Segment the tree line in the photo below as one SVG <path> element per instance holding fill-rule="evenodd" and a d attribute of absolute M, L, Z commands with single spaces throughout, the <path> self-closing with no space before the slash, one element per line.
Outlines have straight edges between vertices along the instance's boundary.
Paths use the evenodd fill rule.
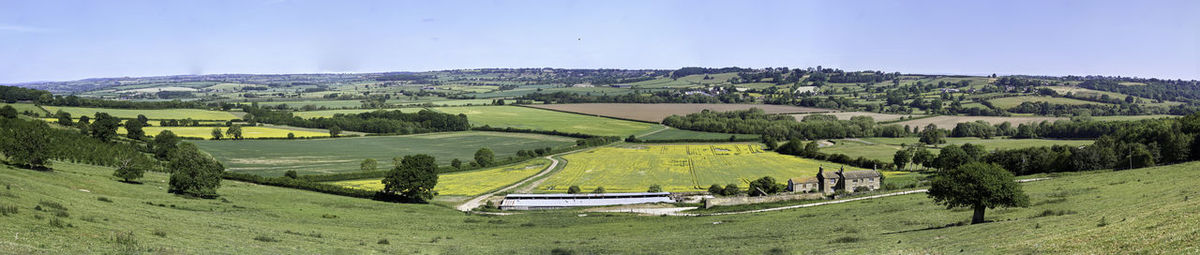
<path fill-rule="evenodd" d="M 275 111 L 263 108 L 248 107 L 244 110 L 248 113 L 246 117 L 247 121 L 311 128 L 334 129 L 372 133 L 401 134 L 410 134 L 449 131 L 462 131 L 470 129 L 470 125 L 465 114 L 452 115 L 425 109 L 415 113 L 405 113 L 399 110 L 388 111 L 380 110 L 355 114 L 337 114 L 332 117 L 319 117 L 306 119 L 295 116 L 291 112 L 283 111 Z"/>
<path fill-rule="evenodd" d="M 663 124 L 680 129 L 711 132 L 748 134 L 758 134 L 763 135 L 773 140 L 846 138 L 851 137 L 866 137 L 875 136 L 876 124 L 873 119 L 867 116 L 856 116 L 848 120 L 839 120 L 817 115 L 809 115 L 805 121 L 796 121 L 794 117 L 786 115 L 766 114 L 763 110 L 756 108 L 746 110 L 722 112 L 718 112 L 707 110 L 682 116 L 674 115 L 664 119 Z"/>

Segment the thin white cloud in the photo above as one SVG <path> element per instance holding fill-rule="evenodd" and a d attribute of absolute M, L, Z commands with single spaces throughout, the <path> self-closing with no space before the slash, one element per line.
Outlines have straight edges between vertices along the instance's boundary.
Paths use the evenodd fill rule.
<path fill-rule="evenodd" d="M 48 29 L 36 27 L 19 25 L 5 24 L 0 24 L 0 32 L 8 32 L 31 33 L 38 33 L 50 31 Z"/>

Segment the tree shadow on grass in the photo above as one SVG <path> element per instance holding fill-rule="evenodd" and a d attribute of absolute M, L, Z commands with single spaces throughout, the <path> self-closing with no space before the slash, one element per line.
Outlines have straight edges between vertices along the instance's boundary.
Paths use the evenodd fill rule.
<path fill-rule="evenodd" d="M 131 184 L 140 185 L 144 183 L 139 181 L 133 180 L 128 180 L 130 181 L 122 180 L 118 180 L 118 182 L 129 184 Z"/>
<path fill-rule="evenodd" d="M 47 166 L 34 166 L 23 164 L 19 164 L 8 162 L 3 162 L 4 165 L 14 168 L 21 169 L 32 170 L 46 172 L 51 172 L 54 170 L 53 169 Z"/>

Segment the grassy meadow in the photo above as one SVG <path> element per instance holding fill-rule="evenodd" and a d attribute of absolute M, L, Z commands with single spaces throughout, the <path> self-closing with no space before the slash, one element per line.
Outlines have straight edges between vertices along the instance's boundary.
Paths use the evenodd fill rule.
<path fill-rule="evenodd" d="M 283 140 L 194 141 L 201 149 L 211 154 L 223 163 L 229 171 L 255 174 L 265 176 L 282 176 L 287 170 L 294 170 L 302 174 L 315 174 L 360 171 L 360 162 L 368 158 L 376 159 L 381 170 L 391 166 L 393 157 L 415 154 L 427 154 L 435 157 L 440 165 L 447 165 L 455 158 L 468 162 L 472 161 L 474 153 L 480 148 L 487 147 L 494 151 L 496 159 L 500 160 L 515 155 L 518 150 L 530 150 L 538 148 L 573 146 L 575 139 L 547 135 L 489 132 L 449 132 L 398 136 L 379 136 L 329 139 Z"/>
<path fill-rule="evenodd" d="M 999 108 L 1004 109 L 1012 108 L 1017 106 L 1024 102 L 1048 102 L 1051 104 L 1078 105 L 1094 104 L 1099 105 L 1107 105 L 1106 103 L 1102 103 L 1083 100 L 1070 98 L 1042 96 L 1017 96 L 1015 97 L 1007 97 L 997 98 L 989 100 L 994 105 Z"/>
<path fill-rule="evenodd" d="M 817 253 L 827 254 L 922 253 L 1012 254 L 1017 253 L 1080 253 L 1089 254 L 1194 253 L 1198 248 L 1200 220 L 1189 215 L 1200 215 L 1200 204 L 1189 199 L 1200 195 L 1192 180 L 1200 178 L 1200 162 L 1115 172 L 1103 171 L 1066 175 L 1020 185 L 1031 198 L 1031 207 L 991 209 L 987 213 L 988 224 L 954 226 L 970 218 L 971 210 L 947 210 L 920 193 L 837 204 L 754 214 L 695 217 L 649 217 L 624 214 L 584 213 L 577 210 L 530 212 L 507 216 L 467 215 L 439 205 L 389 203 L 224 180 L 217 199 L 191 199 L 165 193 L 167 174 L 149 172 L 140 184 L 121 183 L 111 176 L 112 168 L 54 162 L 52 173 L 0 166 L 0 206 L 16 211 L 1 216 L 0 235 L 8 238 L 0 244 L 0 253 L 19 254 L 140 253 L 211 253 L 268 254 L 295 253 L 515 254 L 546 253 L 556 249 L 578 253 L 641 253 L 654 250 L 667 254 L 726 253 L 762 254 Z"/>
<path fill-rule="evenodd" d="M 570 185 L 577 185 L 587 192 L 601 185 L 609 192 L 644 192 L 650 185 L 659 184 L 664 190 L 673 192 L 706 190 L 711 184 L 737 184 L 745 188 L 749 181 L 770 175 L 778 181 L 784 181 L 790 178 L 813 176 L 822 164 L 829 170 L 836 170 L 838 164 L 791 156 L 765 151 L 757 144 L 700 144 L 696 145 L 628 145 L 621 147 L 605 147 L 563 156 L 567 165 L 546 179 L 536 190 L 540 192 L 566 192 Z M 847 171 L 858 168 L 847 167 Z"/>
<path fill-rule="evenodd" d="M 11 104 L 7 103 L 0 103 L 0 107 L 7 106 L 11 106 L 19 113 L 29 112 L 38 114 L 44 116 L 48 114 L 46 111 L 36 105 L 27 103 L 15 103 Z"/>
<path fill-rule="evenodd" d="M 728 139 L 731 135 L 740 139 L 746 138 L 747 139 L 760 137 L 760 135 L 750 134 L 734 134 L 685 130 L 673 128 L 665 129 L 665 130 L 638 137 L 640 139 L 649 141 L 660 140 L 692 139 Z"/>
<path fill-rule="evenodd" d="M 463 196 L 470 196 L 479 195 L 518 182 L 543 170 L 551 164 L 550 160 L 540 158 L 516 164 L 471 171 L 439 174 L 437 185 L 434 190 L 438 195 Z M 356 180 L 333 182 L 332 184 L 370 190 L 383 190 L 381 179 L 369 179 L 367 180 Z"/>
<path fill-rule="evenodd" d="M 190 118 L 196 120 L 219 120 L 223 121 L 228 120 L 237 119 L 238 117 L 231 113 L 227 112 L 196 109 L 123 109 L 101 108 L 67 107 L 53 106 L 44 106 L 44 108 L 52 114 L 60 109 L 71 114 L 73 118 L 85 115 L 93 118 L 97 112 L 104 112 L 119 118 L 136 118 L 140 113 L 150 119 L 183 119 Z"/>

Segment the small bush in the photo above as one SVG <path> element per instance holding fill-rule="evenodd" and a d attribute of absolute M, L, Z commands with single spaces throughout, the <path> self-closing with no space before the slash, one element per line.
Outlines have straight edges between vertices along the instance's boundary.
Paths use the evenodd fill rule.
<path fill-rule="evenodd" d="M 167 233 L 165 231 L 161 230 L 155 230 L 153 233 L 153 235 L 166 238 L 165 237 L 167 236 Z"/>
<path fill-rule="evenodd" d="M 389 239 L 381 239 L 376 243 L 382 245 L 387 245 L 391 243 L 387 240 Z"/>
<path fill-rule="evenodd" d="M 830 241 L 829 243 L 853 243 L 861 241 L 861 238 L 850 236 L 843 236 Z"/>
<path fill-rule="evenodd" d="M 555 255 L 572 255 L 576 253 L 572 250 L 567 249 L 563 248 L 556 248 L 551 250 L 550 254 Z"/>
<path fill-rule="evenodd" d="M 43 208 L 40 206 L 44 206 L 47 208 L 51 208 L 48 210 L 57 210 L 66 211 L 67 209 L 66 207 L 59 203 L 56 202 L 41 200 L 38 205 L 38 208 Z M 37 209 L 40 210 L 42 209 Z"/>
<path fill-rule="evenodd" d="M 323 213 L 322 218 L 330 219 L 334 219 L 339 218 L 335 215 L 329 214 L 324 214 Z"/>
<path fill-rule="evenodd" d="M 54 211 L 53 214 L 54 216 L 64 218 L 69 218 L 69 213 L 65 211 Z"/>
<path fill-rule="evenodd" d="M 1108 223 L 1106 219 L 1106 217 L 1102 217 L 1097 225 L 1097 227 L 1103 227 L 1108 225 Z"/>
<path fill-rule="evenodd" d="M 97 197 L 98 201 L 106 202 L 110 203 L 114 202 L 112 200 L 106 197 Z"/>
<path fill-rule="evenodd" d="M 19 209 L 15 206 L 7 205 L 2 205 L 4 206 L 0 206 L 0 215 L 7 216 L 11 214 L 17 214 Z"/>
<path fill-rule="evenodd" d="M 1075 211 L 1067 210 L 1055 210 L 1047 209 L 1034 216 L 1035 218 L 1038 217 L 1059 216 L 1071 214 L 1075 214 L 1076 212 Z"/>
<path fill-rule="evenodd" d="M 58 218 L 51 218 L 49 222 L 49 225 L 53 227 L 59 228 L 63 228 L 67 227 L 68 224 Z"/>
<path fill-rule="evenodd" d="M 279 240 L 269 236 L 264 235 L 261 235 L 254 237 L 254 240 L 264 242 L 279 242 Z"/>
<path fill-rule="evenodd" d="M 136 238 L 132 232 L 119 232 L 114 235 L 114 241 L 117 245 L 118 249 L 124 253 L 131 253 L 135 252 L 139 250 L 138 246 L 139 246 L 138 242 Z"/>

